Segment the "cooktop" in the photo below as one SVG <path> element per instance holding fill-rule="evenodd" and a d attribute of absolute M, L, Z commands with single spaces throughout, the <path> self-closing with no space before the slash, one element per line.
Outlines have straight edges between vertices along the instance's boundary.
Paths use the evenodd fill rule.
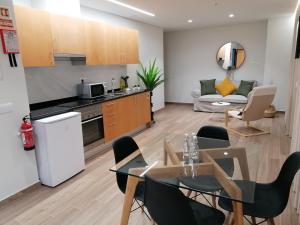
<path fill-rule="evenodd" d="M 87 105 L 89 105 L 95 103 L 100 102 L 106 98 L 104 97 L 100 98 L 94 99 L 81 99 L 73 101 L 70 102 L 57 105 L 59 107 L 74 108 L 81 107 Z"/>

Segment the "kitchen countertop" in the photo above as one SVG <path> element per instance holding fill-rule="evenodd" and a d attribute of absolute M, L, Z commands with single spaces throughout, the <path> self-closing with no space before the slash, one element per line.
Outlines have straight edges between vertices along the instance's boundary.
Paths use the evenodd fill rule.
<path fill-rule="evenodd" d="M 100 98 L 94 99 L 81 99 L 78 97 L 73 97 L 66 99 L 61 99 L 49 102 L 41 103 L 30 105 L 31 110 L 30 115 L 31 120 L 36 120 L 56 115 L 72 111 L 77 108 L 85 107 L 85 106 L 102 103 L 108 101 L 117 99 L 141 93 L 148 91 L 144 89 L 143 90 L 137 91 L 133 91 L 129 93 L 119 92 L 115 92 L 114 96 L 110 93 L 106 96 Z"/>

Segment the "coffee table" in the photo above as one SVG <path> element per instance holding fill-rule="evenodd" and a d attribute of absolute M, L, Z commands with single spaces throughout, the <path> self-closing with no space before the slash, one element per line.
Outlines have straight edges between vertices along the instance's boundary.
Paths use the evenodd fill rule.
<path fill-rule="evenodd" d="M 231 108 L 231 103 L 227 102 L 212 102 L 210 106 L 214 108 L 214 112 L 217 113 L 223 113 L 230 108 Z M 224 122 L 224 116 L 222 115 L 223 116 L 217 115 L 219 116 L 212 116 L 210 119 L 211 121 L 216 122 Z"/>

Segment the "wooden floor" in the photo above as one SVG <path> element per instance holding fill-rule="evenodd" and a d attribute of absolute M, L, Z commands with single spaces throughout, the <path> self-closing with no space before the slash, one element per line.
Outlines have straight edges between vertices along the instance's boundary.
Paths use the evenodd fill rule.
<path fill-rule="evenodd" d="M 123 199 L 123 194 L 118 190 L 115 179 L 115 173 L 109 172 L 109 168 L 114 164 L 112 150 L 88 162 L 86 170 L 75 177 L 56 188 L 50 188 L 43 186 L 37 186 L 18 194 L 12 198 L 0 203 L 0 225 L 6 225 L 119 225 Z M 193 112 L 191 105 L 182 105 L 170 104 L 164 109 L 160 111 L 156 114 L 156 124 L 152 127 L 134 137 L 142 149 L 151 149 L 146 146 L 154 146 L 152 152 L 144 152 L 147 157 L 162 157 L 163 139 L 167 134 L 174 132 L 182 134 L 188 132 L 197 131 L 200 126 L 209 124 L 224 125 L 218 120 L 223 114 Z M 259 180 L 262 182 L 268 182 L 273 180 L 276 176 L 283 162 L 287 157 L 289 153 L 290 139 L 285 136 L 284 122 L 284 118 L 283 114 L 279 114 L 275 119 L 265 119 L 260 121 L 253 125 L 266 129 L 271 128 L 271 135 L 247 138 L 241 138 L 235 135 L 230 134 L 231 143 L 235 144 L 238 143 L 245 146 L 253 141 L 259 143 L 261 147 L 261 159 L 264 163 L 261 164 L 259 170 Z M 290 201 L 287 208 L 282 215 L 275 220 L 276 225 L 298 225 L 296 222 L 296 214 Z M 130 221 L 130 225 L 151 225 L 149 221 L 139 210 L 131 214 Z M 234 120 L 231 124 L 237 124 L 242 122 Z"/>

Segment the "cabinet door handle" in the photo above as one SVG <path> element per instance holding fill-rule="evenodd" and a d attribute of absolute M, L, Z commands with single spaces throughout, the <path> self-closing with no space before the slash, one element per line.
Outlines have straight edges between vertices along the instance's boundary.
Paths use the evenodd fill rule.
<path fill-rule="evenodd" d="M 87 120 L 82 122 L 82 125 L 87 123 L 95 121 L 103 118 L 102 116 L 97 116 L 99 117 L 96 117 L 92 119 Z"/>

